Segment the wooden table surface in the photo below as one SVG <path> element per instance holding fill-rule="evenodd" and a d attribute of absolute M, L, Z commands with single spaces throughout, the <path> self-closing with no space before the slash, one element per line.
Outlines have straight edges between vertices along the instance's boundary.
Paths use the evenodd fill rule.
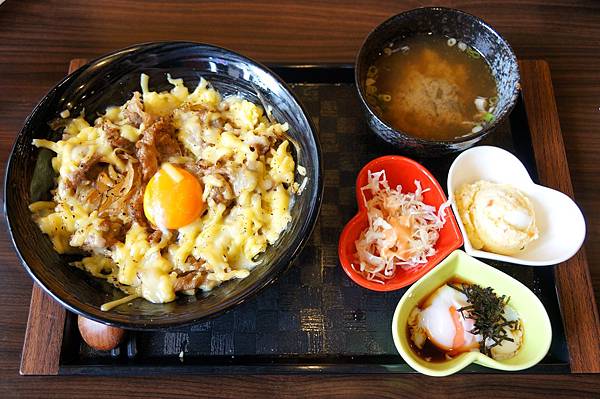
<path fill-rule="evenodd" d="M 70 58 L 91 58 L 135 43 L 158 40 L 187 40 L 207 42 L 227 47 L 264 62 L 314 63 L 319 62 L 351 62 L 364 37 L 373 26 L 397 12 L 429 4 L 421 1 L 276 1 L 229 2 L 221 1 L 194 2 L 190 1 L 44 1 L 8 0 L 0 6 L 0 160 L 3 171 L 15 136 L 35 104 L 65 73 Z M 31 289 L 31 280 L 19 264 L 7 234 L 2 216 L 0 237 L 0 397 L 26 397 L 125 395 L 150 397 L 207 395 L 215 397 L 267 395 L 289 397 L 331 396 L 360 397 L 404 395 L 414 397 L 433 394 L 464 398 L 480 396 L 487 391 L 499 397 L 512 396 L 592 397 L 600 395 L 600 377 L 593 375 L 544 376 L 523 374 L 479 375 L 462 375 L 436 380 L 417 375 L 371 376 L 191 376 L 154 378 L 20 377 L 18 371 Z M 600 3 L 532 0 L 518 1 L 440 1 L 435 4 L 459 8 L 483 18 L 494 26 L 512 45 L 519 58 L 546 59 L 550 64 L 563 134 L 576 198 L 587 218 L 588 232 L 586 246 L 597 302 L 600 298 L 600 121 Z"/>

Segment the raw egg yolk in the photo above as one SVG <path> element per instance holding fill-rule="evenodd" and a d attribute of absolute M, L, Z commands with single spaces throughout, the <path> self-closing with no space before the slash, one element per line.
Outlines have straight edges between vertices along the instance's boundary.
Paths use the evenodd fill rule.
<path fill-rule="evenodd" d="M 145 215 L 152 224 L 161 228 L 176 229 L 187 225 L 199 217 L 207 206 L 202 199 L 203 192 L 201 184 L 196 177 L 184 169 L 165 163 L 161 167 L 148 182 L 144 194 L 143 202 Z"/>

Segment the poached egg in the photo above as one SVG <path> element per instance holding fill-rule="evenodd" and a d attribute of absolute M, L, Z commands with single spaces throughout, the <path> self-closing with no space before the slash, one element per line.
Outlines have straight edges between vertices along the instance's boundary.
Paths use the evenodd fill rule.
<path fill-rule="evenodd" d="M 447 285 L 443 285 L 434 292 L 412 316 L 409 321 L 414 342 L 418 345 L 424 343 L 426 337 L 437 347 L 451 355 L 478 349 L 481 336 L 470 333 L 474 326 L 474 320 L 464 317 L 458 309 L 469 306 L 467 298 L 463 293 Z"/>

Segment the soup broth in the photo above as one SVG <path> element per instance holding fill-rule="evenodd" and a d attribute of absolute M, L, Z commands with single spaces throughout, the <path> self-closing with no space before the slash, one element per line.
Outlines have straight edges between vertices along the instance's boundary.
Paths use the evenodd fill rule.
<path fill-rule="evenodd" d="M 368 70 L 366 80 L 366 90 L 367 100 L 381 118 L 396 129 L 420 138 L 432 140 L 450 140 L 480 131 L 495 118 L 493 114 L 497 97 L 496 83 L 488 65 L 482 56 L 474 49 L 452 38 L 432 35 L 419 35 L 395 43 L 383 49 L 373 65 Z"/>

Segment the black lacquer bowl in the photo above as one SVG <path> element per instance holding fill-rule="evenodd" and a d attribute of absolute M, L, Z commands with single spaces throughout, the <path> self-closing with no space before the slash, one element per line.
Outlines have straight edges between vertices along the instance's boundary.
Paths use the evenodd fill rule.
<path fill-rule="evenodd" d="M 491 27 L 479 18 L 458 10 L 439 7 L 424 7 L 401 13 L 390 18 L 375 28 L 366 38 L 356 59 L 355 78 L 363 110 L 370 129 L 381 138 L 404 153 L 424 157 L 432 157 L 469 148 L 489 134 L 509 115 L 516 102 L 520 90 L 518 62 L 509 44 Z M 394 42 L 416 35 L 430 33 L 455 38 L 478 50 L 489 64 L 498 87 L 498 102 L 494 113 L 495 119 L 482 130 L 456 139 L 441 141 L 418 138 L 407 133 L 393 128 L 376 114 L 367 102 L 365 94 L 365 83 L 367 71 L 377 57 L 390 42 Z"/>
<path fill-rule="evenodd" d="M 49 92 L 34 109 L 16 140 L 8 164 L 5 182 L 5 213 L 10 233 L 23 265 L 34 279 L 53 297 L 70 310 L 97 321 L 130 329 L 155 329 L 190 323 L 219 313 L 240 303 L 269 284 L 292 262 L 308 239 L 317 219 L 322 193 L 321 155 L 315 129 L 301 104 L 279 77 L 262 65 L 231 51 L 209 45 L 185 42 L 164 42 L 138 45 L 112 53 L 91 62 L 67 77 Z M 306 167 L 308 182 L 302 194 L 295 196 L 291 211 L 292 221 L 277 243 L 260 256 L 260 264 L 244 279 L 227 282 L 207 294 L 199 293 L 195 296 L 179 296 L 176 301 L 165 304 L 153 304 L 142 299 L 138 299 L 107 312 L 100 311 L 100 305 L 125 295 L 111 285 L 69 265 L 76 258 L 60 255 L 54 251 L 50 241 L 32 220 L 27 204 L 48 196 L 53 177 L 49 163 L 51 155 L 32 147 L 32 139 L 53 137 L 47 123 L 65 109 L 70 109 L 72 115 L 78 115 L 84 108 L 86 117 L 91 120 L 108 106 L 123 104 L 139 86 L 141 72 L 150 75 L 150 89 L 159 91 L 171 88 L 166 79 L 166 72 L 177 78 L 183 78 L 187 86 L 193 89 L 202 76 L 224 95 L 238 94 L 256 103 L 261 103 L 255 91 L 260 93 L 263 101 L 272 107 L 274 118 L 290 125 L 289 136 L 295 144 L 294 155 L 297 163 Z M 298 182 L 303 180 L 303 176 L 296 176 Z"/>

